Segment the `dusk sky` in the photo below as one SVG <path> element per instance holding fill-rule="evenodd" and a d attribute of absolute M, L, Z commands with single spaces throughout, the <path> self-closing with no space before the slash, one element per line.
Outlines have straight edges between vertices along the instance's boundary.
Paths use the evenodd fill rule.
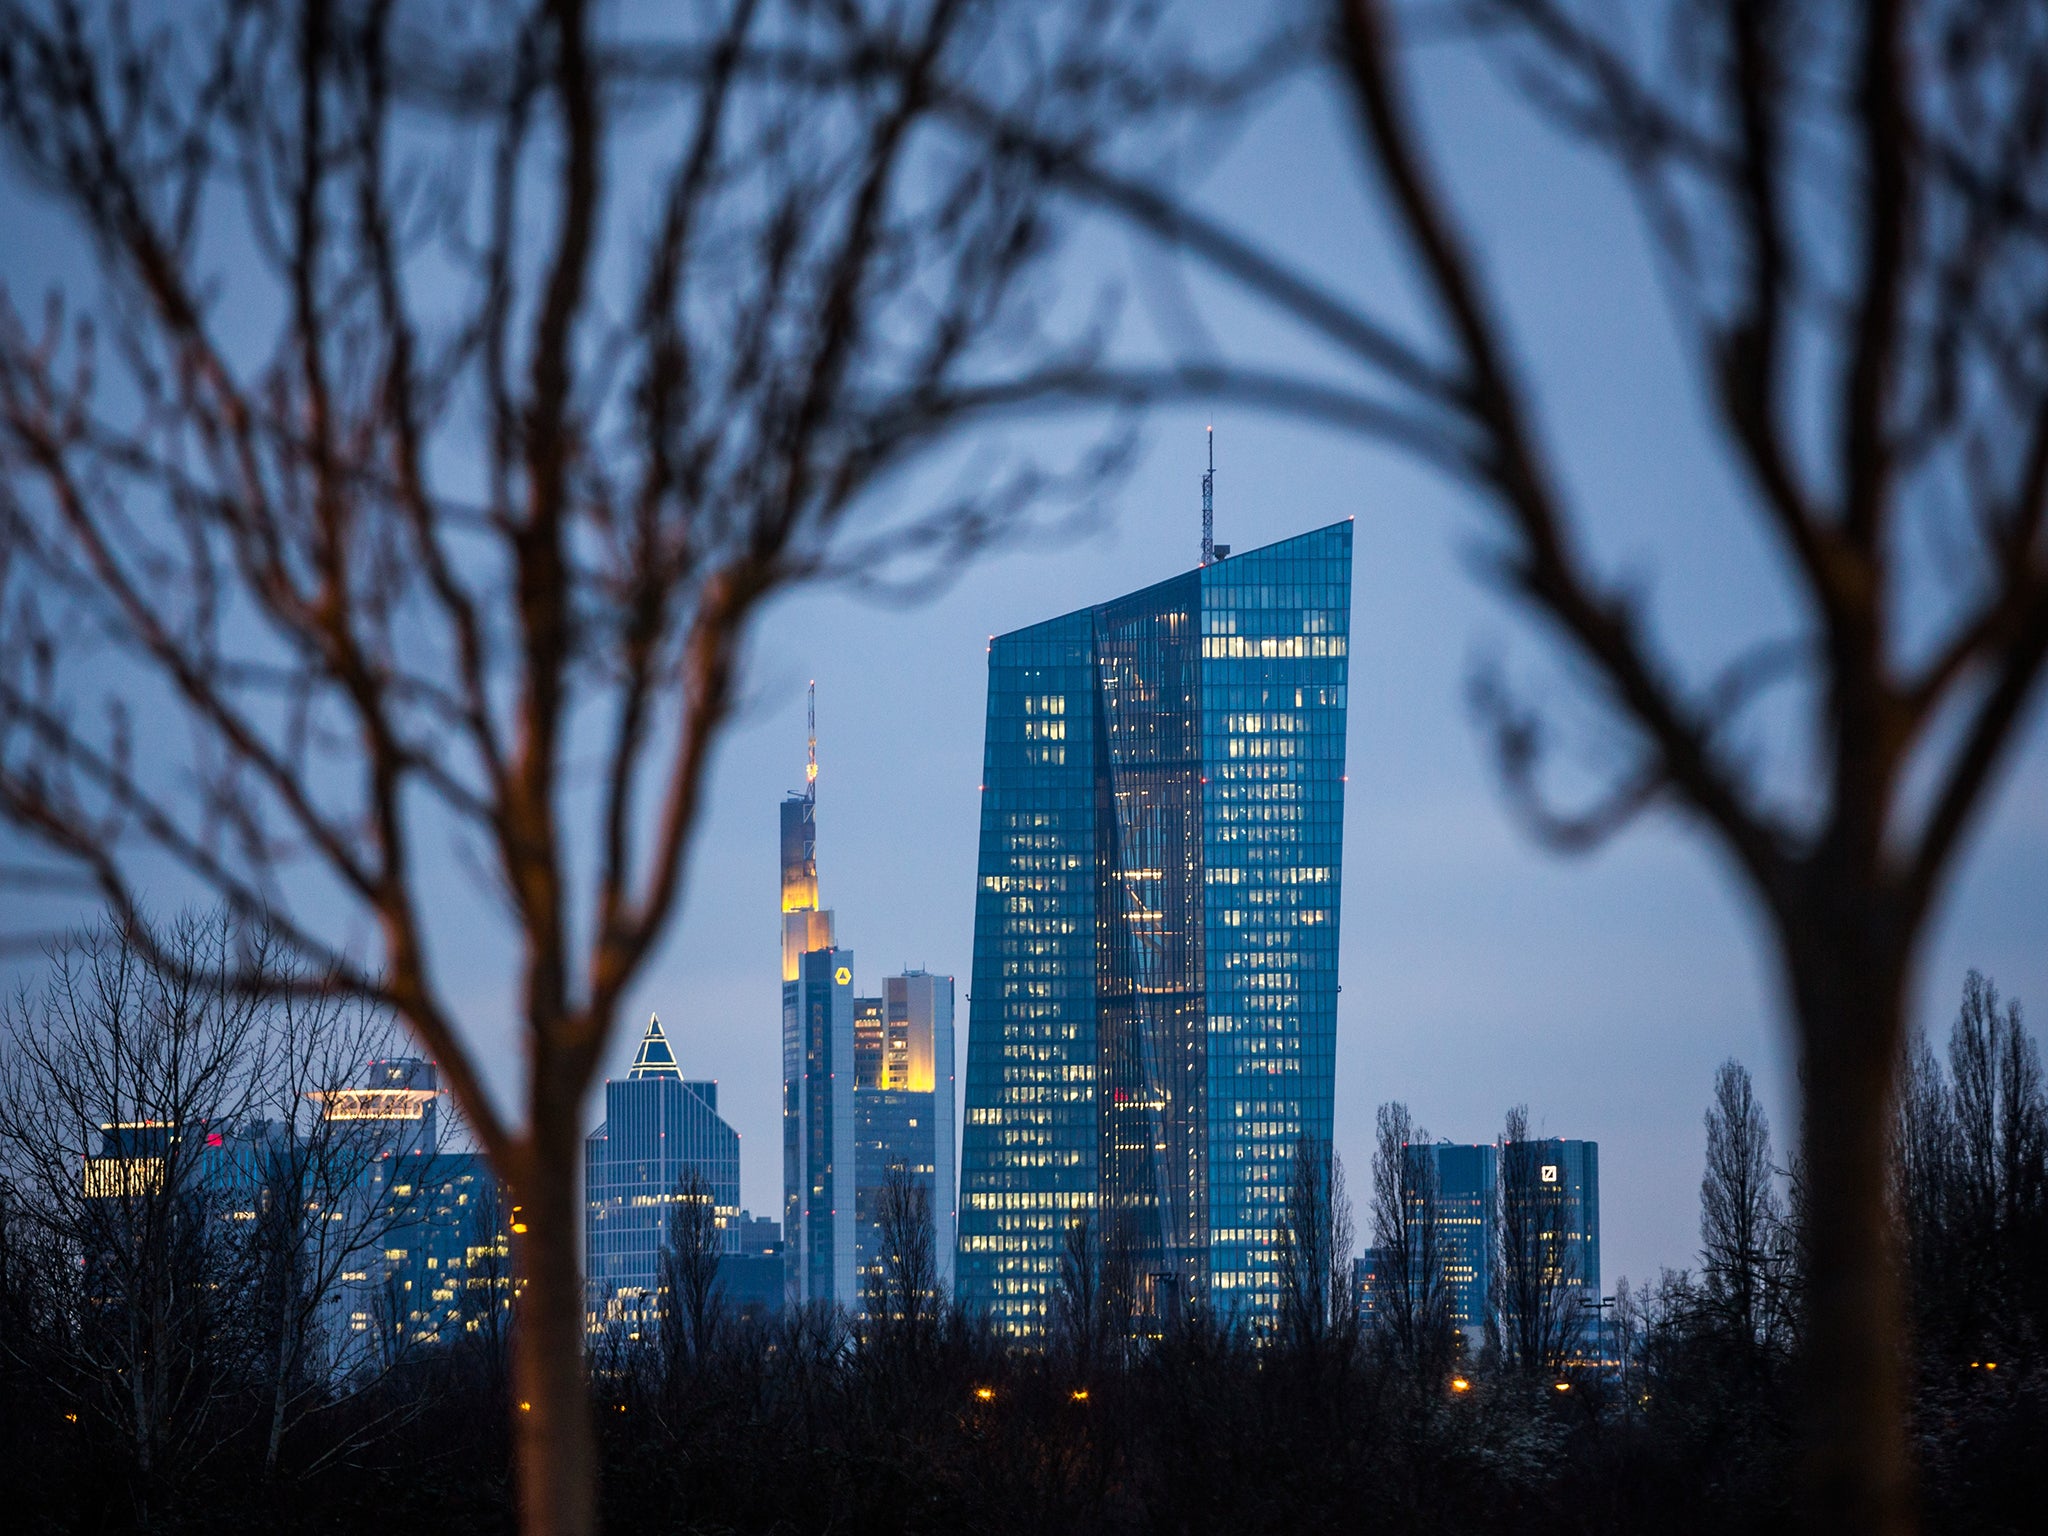
<path fill-rule="evenodd" d="M 1704 1108 L 1716 1063 L 1732 1054 L 1758 1074 L 1784 1158 L 1795 1132 L 1791 1070 L 1765 937 L 1728 872 L 1692 827 L 1651 818 L 1590 859 L 1560 861 L 1513 827 L 1463 699 L 1474 660 L 1498 653 L 1567 719 L 1582 719 L 1547 640 L 1474 578 L 1468 554 L 1487 526 L 1475 498 L 1398 456 L 1334 434 L 1224 406 L 1155 412 L 1143 425 L 1144 452 L 1086 536 L 1041 539 L 988 555 L 938 595 L 906 606 L 811 590 L 781 601 L 756 636 L 744 712 L 722 747 L 683 920 L 633 996 L 610 1055 L 623 1073 L 649 1010 L 660 1012 L 687 1075 L 718 1078 L 721 1110 L 742 1132 L 744 1203 L 780 1215 L 776 801 L 803 781 L 805 683 L 818 688 L 820 883 L 865 994 L 906 964 L 954 974 L 960 991 L 957 1059 L 964 1075 L 987 637 L 1184 571 L 1198 556 L 1202 427 L 1217 427 L 1217 538 L 1243 550 L 1347 517 L 1356 525 L 1336 1123 L 1354 1198 L 1367 1191 L 1374 1106 L 1400 1098 L 1435 1136 L 1489 1140 L 1517 1102 L 1541 1131 L 1601 1143 L 1604 1285 L 1694 1261 Z M 1670 651 L 1699 672 L 1789 621 L 1775 563 L 1721 457 L 1620 180 L 1534 122 L 1483 63 L 1441 48 L 1420 56 L 1429 129 L 1511 316 L 1554 443 L 1605 569 L 1647 578 Z M 1300 86 L 1187 174 L 1210 206 L 1350 293 L 1398 312 L 1405 303 L 1401 262 L 1385 244 L 1342 103 L 1320 84 Z M 1944 1034 L 1970 966 L 2041 1014 L 2048 1006 L 2048 723 L 2039 705 L 1935 926 L 1920 980 L 1919 1022 Z M 1129 325 L 1170 345 L 1291 361 L 1296 337 L 1194 276 L 1177 302 L 1160 259 L 1121 239 L 1096 239 L 1073 281 L 1120 288 Z M 505 975 L 448 953 L 452 991 L 507 1087 L 520 1070 Z M 41 236 L 0 242 L 0 272 L 17 302 L 32 308 L 61 246 Z M 1053 444 L 1082 442 L 1099 423 L 1055 426 Z"/>
<path fill-rule="evenodd" d="M 1463 699 L 1473 660 L 1501 649 L 1548 701 L 1567 702 L 1542 639 L 1474 577 L 1464 556 L 1485 527 L 1472 497 L 1396 456 L 1297 425 L 1225 408 L 1217 411 L 1217 538 L 1242 550 L 1347 516 L 1356 520 L 1336 1127 L 1354 1197 L 1367 1189 L 1374 1106 L 1402 1098 L 1434 1135 L 1485 1141 L 1518 1101 L 1541 1130 L 1602 1144 L 1604 1285 L 1694 1261 L 1705 1106 L 1715 1065 L 1732 1054 L 1750 1066 L 1767 1096 L 1783 1159 L 1795 1130 L 1791 1066 L 1761 932 L 1711 849 L 1675 818 L 1650 819 L 1592 858 L 1560 861 L 1513 827 Z M 866 991 L 907 963 L 958 977 L 964 1074 L 987 637 L 1162 579 L 1196 563 L 1203 411 L 1155 413 L 1144 453 L 1094 537 L 992 555 L 937 598 L 906 608 L 809 593 L 781 605 L 756 646 L 749 712 L 724 747 L 688 915 L 646 983 L 612 1053 L 622 1071 L 649 1007 L 661 1012 L 687 1070 L 721 1079 L 721 1106 L 744 1134 L 744 1197 L 759 1212 L 779 1202 L 775 801 L 802 784 L 805 681 L 819 685 L 819 878 Z M 1784 612 L 1767 551 L 1743 518 L 1619 180 L 1539 127 L 1484 66 L 1439 49 L 1423 55 L 1431 126 L 1512 312 L 1567 467 L 1613 566 L 1649 572 L 1676 651 L 1719 659 Z M 1258 119 L 1201 180 L 1207 201 L 1346 290 L 1379 300 L 1399 292 L 1339 103 L 1306 88 Z M 1927 953 L 1919 1018 L 1944 1035 L 1971 965 L 2039 1010 L 2048 1007 L 2048 732 L 2037 708 L 2023 752 L 1982 828 Z M 1287 358 L 1294 339 L 1192 278 L 1193 307 L 1225 353 Z M 1157 260 L 1118 243 L 1111 280 L 1133 295 L 1162 276 Z"/>

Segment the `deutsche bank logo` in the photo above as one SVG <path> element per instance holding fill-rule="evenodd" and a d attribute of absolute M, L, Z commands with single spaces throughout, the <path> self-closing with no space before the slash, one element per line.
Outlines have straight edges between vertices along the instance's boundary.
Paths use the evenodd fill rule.
<path fill-rule="evenodd" d="M 1547 1184 L 1553 1184 L 1558 1182 L 1559 1169 L 1557 1164 L 1541 1165 L 1540 1173 L 1541 1181 Z"/>

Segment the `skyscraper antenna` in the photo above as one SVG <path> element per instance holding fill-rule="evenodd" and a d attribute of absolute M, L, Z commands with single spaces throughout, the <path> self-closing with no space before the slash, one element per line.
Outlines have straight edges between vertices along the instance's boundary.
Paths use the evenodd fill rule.
<path fill-rule="evenodd" d="M 808 731 L 808 754 L 805 798 L 807 803 L 815 804 L 815 786 L 818 774 L 815 702 L 815 679 L 809 684 L 807 713 Z"/>
<path fill-rule="evenodd" d="M 1211 424 L 1207 429 L 1208 465 L 1202 481 L 1202 524 L 1201 565 L 1206 566 L 1214 561 L 1213 513 L 1214 451 L 1214 430 Z"/>

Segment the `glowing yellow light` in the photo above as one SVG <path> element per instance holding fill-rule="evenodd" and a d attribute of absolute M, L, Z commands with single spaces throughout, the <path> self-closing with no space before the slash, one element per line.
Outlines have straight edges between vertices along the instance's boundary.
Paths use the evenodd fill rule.
<path fill-rule="evenodd" d="M 982 1386 L 975 1389 L 975 1396 L 981 1401 L 992 1401 L 995 1395 L 993 1387 Z"/>
<path fill-rule="evenodd" d="M 1090 1395 L 1088 1389 L 1083 1388 L 1076 1389 L 1070 1394 L 1073 1401 L 1080 1402 L 1084 1402 L 1088 1400 Z"/>
<path fill-rule="evenodd" d="M 78 1415 L 75 1413 L 67 1413 L 65 1417 L 68 1423 L 78 1423 Z"/>
<path fill-rule="evenodd" d="M 852 978 L 850 968 L 841 965 L 834 973 L 834 980 L 836 984 L 841 986 L 850 985 Z"/>
<path fill-rule="evenodd" d="M 1989 1370 L 1993 1370 L 1997 1369 L 1997 1362 L 1985 1362 L 1985 1369 Z"/>
<path fill-rule="evenodd" d="M 511 1231 L 515 1234 L 525 1234 L 528 1230 L 527 1224 L 520 1222 L 514 1222 L 511 1227 Z"/>
<path fill-rule="evenodd" d="M 521 1412 L 526 1412 L 531 1410 L 531 1402 L 523 1401 L 519 1404 Z"/>
<path fill-rule="evenodd" d="M 1462 1393 L 1470 1390 L 1470 1383 L 1466 1378 L 1457 1377 L 1452 1379 L 1450 1385 L 1452 1391 Z"/>
<path fill-rule="evenodd" d="M 1560 1393 L 1570 1392 L 1571 1388 L 1570 1382 L 1560 1381 L 1555 1384 L 1554 1390 Z"/>
<path fill-rule="evenodd" d="M 408 1089 L 348 1088 L 307 1093 L 306 1097 L 323 1106 L 324 1117 L 331 1121 L 419 1121 L 424 1119 L 424 1108 L 439 1096 L 435 1090 Z"/>

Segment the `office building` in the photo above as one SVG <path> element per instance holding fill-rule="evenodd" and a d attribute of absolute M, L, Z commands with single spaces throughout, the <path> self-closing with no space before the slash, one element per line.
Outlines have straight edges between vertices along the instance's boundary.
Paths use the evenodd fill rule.
<path fill-rule="evenodd" d="M 881 1273 L 882 1199 L 893 1169 L 902 1168 L 923 1192 L 931 1216 L 936 1278 L 942 1286 L 952 1286 L 955 1233 L 953 1020 L 954 978 L 913 970 L 884 981 L 884 997 L 856 1001 L 856 1077 L 854 1101 L 856 1184 L 856 1282 L 863 1300 Z M 864 1048 L 860 1033 L 864 1020 L 872 1020 L 873 1042 Z"/>
<path fill-rule="evenodd" d="M 780 821 L 783 993 L 784 1255 L 792 1300 L 850 1302 L 856 1297 L 854 1096 L 856 1045 L 853 952 L 835 944 L 833 913 L 820 907 L 816 851 L 816 744 L 814 694 L 805 792 L 782 801 Z"/>
<path fill-rule="evenodd" d="M 1435 1247 L 1449 1299 L 1451 1320 L 1470 1349 L 1479 1348 L 1490 1309 L 1496 1230 L 1499 1153 L 1495 1145 L 1444 1143 L 1410 1144 L 1405 1151 L 1412 1220 L 1419 1223 L 1434 1212 Z"/>
<path fill-rule="evenodd" d="M 514 1215 L 502 1199 L 502 1186 L 483 1153 L 443 1148 L 437 1068 L 428 1060 L 400 1057 L 369 1062 L 359 1084 L 317 1096 L 325 1120 L 348 1123 L 371 1151 L 353 1184 L 354 1228 L 375 1234 L 374 1243 L 353 1256 L 343 1277 L 339 1308 L 347 1313 L 342 1330 L 388 1352 L 449 1342 L 505 1325 L 516 1294 L 510 1247 Z"/>
<path fill-rule="evenodd" d="M 1196 569 L 1149 588 L 991 640 L 960 1203 L 959 1292 L 1013 1334 L 1042 1329 L 1068 1223 L 1089 1219 L 1132 1286 L 1135 1316 L 1154 1326 L 1191 1298 L 1257 1322 L 1278 1306 L 1277 1231 L 1298 1143 L 1328 1147 L 1333 1113 L 1351 530 L 1348 521 Z"/>
<path fill-rule="evenodd" d="M 1384 1288 L 1387 1282 L 1383 1252 L 1379 1247 L 1367 1246 L 1353 1261 L 1352 1285 L 1354 1302 L 1361 1327 L 1368 1331 L 1377 1328 L 1382 1321 L 1387 1298 Z"/>
<path fill-rule="evenodd" d="M 732 1246 L 721 1256 L 717 1279 L 729 1317 L 765 1319 L 781 1313 L 786 1299 L 787 1273 L 780 1223 L 769 1217 L 756 1218 L 744 1208 L 730 1230 Z"/>
<path fill-rule="evenodd" d="M 1582 1140 L 1544 1138 L 1531 1141 L 1514 1159 L 1518 1176 L 1503 1179 L 1503 1199 L 1526 1205 L 1532 1216 L 1522 1228 L 1530 1233 L 1546 1286 L 1565 1290 L 1565 1307 L 1582 1310 L 1589 1322 L 1597 1320 L 1601 1292 L 1598 1143 Z"/>
<path fill-rule="evenodd" d="M 586 1138 L 586 1258 L 592 1326 L 624 1325 L 629 1334 L 654 1321 L 659 1309 L 661 1257 L 677 1202 L 699 1188 L 710 1199 L 720 1232 L 722 1254 L 739 1252 L 740 1136 L 717 1112 L 717 1083 L 685 1080 L 657 1016 L 652 1016 L 628 1075 L 605 1083 L 606 1120 Z"/>

